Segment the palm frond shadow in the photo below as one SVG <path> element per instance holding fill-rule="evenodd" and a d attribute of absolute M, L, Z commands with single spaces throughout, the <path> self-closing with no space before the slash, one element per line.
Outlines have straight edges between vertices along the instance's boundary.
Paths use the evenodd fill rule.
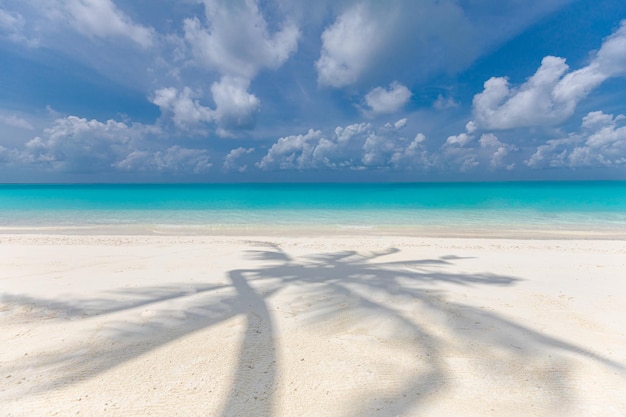
<path fill-rule="evenodd" d="M 303 306 L 307 322 L 312 325 L 333 320 L 347 312 L 351 319 L 346 326 L 370 320 L 387 320 L 401 336 L 406 348 L 428 359 L 428 366 L 398 381 L 394 391 L 364 398 L 352 405 L 351 416 L 399 415 L 420 406 L 420 395 L 446 388 L 452 377 L 443 354 L 447 342 L 407 311 L 388 303 L 389 299 L 407 299 L 432 317 L 438 317 L 438 324 L 448 334 L 455 335 L 460 349 L 476 352 L 475 362 L 484 366 L 485 372 L 494 372 L 493 351 L 503 360 L 553 370 L 544 375 L 540 383 L 546 386 L 554 407 L 562 411 L 565 403 L 571 396 L 562 380 L 568 377 L 568 355 L 578 355 L 608 367 L 622 369 L 620 364 L 578 346 L 541 333 L 493 312 L 470 305 L 450 301 L 445 292 L 436 287 L 443 283 L 459 286 L 487 286 L 511 287 L 519 282 L 519 278 L 488 274 L 458 274 L 446 272 L 447 267 L 464 259 L 455 256 L 399 262 L 384 262 L 384 257 L 399 252 L 396 248 L 370 253 L 347 251 L 326 253 L 295 259 L 276 245 L 263 245 L 261 249 L 247 251 L 247 258 L 261 265 L 250 269 L 231 270 L 227 273 L 230 283 L 223 285 L 189 283 L 160 287 L 120 290 L 97 299 L 56 301 L 42 300 L 20 295 L 3 294 L 3 303 L 15 306 L 30 306 L 56 313 L 58 319 L 88 319 L 95 316 L 108 316 L 106 340 L 113 343 L 99 343 L 94 346 L 79 344 L 62 356 L 50 355 L 5 367 L 5 372 L 17 374 L 24 367 L 55 368 L 53 382 L 29 388 L 28 395 L 80 382 L 172 341 L 238 316 L 245 317 L 245 329 L 230 394 L 223 404 L 220 416 L 254 415 L 262 417 L 272 415 L 275 391 L 278 385 L 275 320 L 271 306 L 272 298 L 281 291 L 294 288 L 317 301 Z M 116 314 L 151 308 L 154 312 L 148 321 L 121 321 Z M 165 302 L 177 302 L 178 311 L 159 307 Z"/>

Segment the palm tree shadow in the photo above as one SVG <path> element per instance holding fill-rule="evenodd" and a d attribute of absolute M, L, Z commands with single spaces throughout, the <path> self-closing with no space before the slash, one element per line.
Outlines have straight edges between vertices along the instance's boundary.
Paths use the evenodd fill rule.
<path fill-rule="evenodd" d="M 341 331 L 347 330 L 356 323 L 386 320 L 402 338 L 405 347 L 428 359 L 428 366 L 400 378 L 393 391 L 368 396 L 351 405 L 351 416 L 399 415 L 416 409 L 429 392 L 446 389 L 450 376 L 443 353 L 446 341 L 411 313 L 383 300 L 396 299 L 409 300 L 431 316 L 440 316 L 439 325 L 456 338 L 465 350 L 488 356 L 496 349 L 508 361 L 548 367 L 557 371 L 540 382 L 550 387 L 552 407 L 561 411 L 569 395 L 561 380 L 568 375 L 566 355 L 579 355 L 609 367 L 622 369 L 621 365 L 577 346 L 540 333 L 495 313 L 472 306 L 450 301 L 445 292 L 435 288 L 442 283 L 460 286 L 484 285 L 510 287 L 519 282 L 519 278 L 487 274 L 453 274 L 446 272 L 446 268 L 463 259 L 454 256 L 398 262 L 384 262 L 385 257 L 400 252 L 395 248 L 366 254 L 353 251 L 331 252 L 295 259 L 276 245 L 266 244 L 260 249 L 247 252 L 248 259 L 261 264 L 254 268 L 228 271 L 229 284 L 219 285 L 186 283 L 163 287 L 123 290 L 95 300 L 52 301 L 35 299 L 26 296 L 5 294 L 2 301 L 12 305 L 44 306 L 47 311 L 57 311 L 59 316 L 76 319 L 97 316 L 110 317 L 108 341 L 116 341 L 115 349 L 108 343 L 99 344 L 97 348 L 81 355 L 85 346 L 79 345 L 62 357 L 52 355 L 9 366 L 5 371 L 17 375 L 24 366 L 56 369 L 53 383 L 30 388 L 29 395 L 82 381 L 174 340 L 238 316 L 245 317 L 245 326 L 232 385 L 220 411 L 220 416 L 271 416 L 274 409 L 279 364 L 276 353 L 275 319 L 269 304 L 279 292 L 292 287 L 318 301 L 306 306 L 306 320 L 312 324 L 330 321 L 349 312 L 352 318 Z M 148 308 L 154 311 L 147 322 L 121 322 L 115 315 Z M 171 310 L 158 308 L 165 302 L 177 302 L 184 314 L 173 315 Z M 548 350 L 556 357 L 545 363 Z M 477 359 L 489 372 L 489 363 Z"/>
<path fill-rule="evenodd" d="M 429 367 L 406 379 L 392 395 L 365 396 L 352 404 L 353 416 L 400 415 L 416 408 L 416 398 L 422 394 L 444 389 L 450 379 L 444 357 L 440 354 L 444 342 L 392 305 L 374 299 L 372 292 L 416 301 L 431 314 L 444 316 L 443 323 L 449 331 L 459 333 L 463 330 L 460 340 L 468 352 L 474 344 L 481 347 L 476 354 L 492 357 L 492 352 L 496 350 L 506 357 L 509 365 L 524 363 L 532 368 L 550 369 L 552 372 L 544 372 L 540 381 L 551 394 L 550 405 L 553 409 L 563 411 L 572 398 L 565 380 L 569 373 L 566 356 L 572 354 L 588 358 L 610 368 L 624 370 L 623 365 L 573 344 L 546 335 L 496 314 L 470 305 L 451 302 L 442 291 L 427 290 L 427 286 L 444 283 L 462 286 L 483 285 L 509 287 L 519 282 L 518 278 L 488 274 L 452 274 L 442 271 L 440 267 L 449 265 L 454 261 L 465 259 L 454 255 L 406 262 L 373 262 L 399 251 L 394 248 L 368 254 L 346 251 L 315 255 L 303 260 L 290 261 L 288 256 L 282 254 L 278 247 L 273 250 L 249 252 L 254 258 L 269 261 L 280 259 L 285 261 L 248 272 L 251 282 L 278 278 L 281 286 L 304 286 L 303 292 L 316 295 L 318 302 L 309 313 L 310 322 L 319 322 L 331 320 L 339 316 L 348 304 L 350 309 L 357 311 L 354 320 L 359 321 L 384 317 L 395 324 L 396 331 L 416 342 L 415 350 L 428 359 Z M 493 365 L 487 361 L 480 361 L 484 372 L 493 372 Z M 550 360 L 550 353 L 557 353 L 557 358 Z M 501 372 L 509 372 L 503 365 Z"/>

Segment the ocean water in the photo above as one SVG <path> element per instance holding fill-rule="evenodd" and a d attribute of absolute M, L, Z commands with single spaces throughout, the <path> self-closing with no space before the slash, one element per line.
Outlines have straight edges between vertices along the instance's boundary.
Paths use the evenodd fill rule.
<path fill-rule="evenodd" d="M 510 183 L 410 183 L 342 184 L 204 184 L 64 185 L 0 185 L 0 232 L 27 232 L 165 234 L 209 234 L 250 232 L 269 233 L 346 233 L 462 236 L 543 237 L 556 236 L 626 238 L 626 182 L 516 182 Z"/>

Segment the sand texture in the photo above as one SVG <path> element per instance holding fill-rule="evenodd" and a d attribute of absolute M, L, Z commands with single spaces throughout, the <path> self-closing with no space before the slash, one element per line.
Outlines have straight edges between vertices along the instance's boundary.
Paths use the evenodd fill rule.
<path fill-rule="evenodd" d="M 465 239 L 381 237 L 213 237 L 0 235 L 0 416 L 279 416 L 283 417 L 460 416 L 626 416 L 626 245 L 625 241 Z"/>

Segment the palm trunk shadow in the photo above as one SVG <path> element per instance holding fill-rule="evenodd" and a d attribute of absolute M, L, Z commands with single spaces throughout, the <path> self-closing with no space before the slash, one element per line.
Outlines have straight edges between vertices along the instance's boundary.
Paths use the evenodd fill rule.
<path fill-rule="evenodd" d="M 273 402 L 276 374 L 276 355 L 273 337 L 273 329 L 271 316 L 263 297 L 258 294 L 249 284 L 245 277 L 245 271 L 231 271 L 229 275 L 241 304 L 246 311 L 246 328 L 231 389 L 220 416 L 225 417 L 251 416 L 268 417 L 272 415 Z"/>

